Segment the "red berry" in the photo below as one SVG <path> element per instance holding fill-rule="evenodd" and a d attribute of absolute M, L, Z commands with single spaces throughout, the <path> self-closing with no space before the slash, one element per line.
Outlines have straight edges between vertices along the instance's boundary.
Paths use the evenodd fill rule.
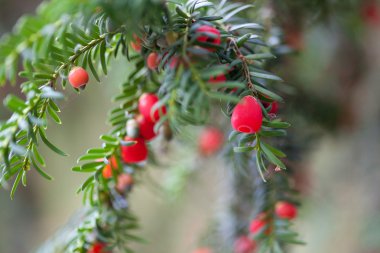
<path fill-rule="evenodd" d="M 159 100 L 159 99 L 155 94 L 149 93 L 144 93 L 140 98 L 138 103 L 138 107 L 139 111 L 145 118 L 150 120 L 153 122 L 155 122 L 159 120 L 161 113 L 162 115 L 166 114 L 166 107 L 164 106 L 155 110 L 153 114 L 152 109 L 154 106 Z"/>
<path fill-rule="evenodd" d="M 226 82 L 227 79 L 225 75 L 223 74 L 221 74 L 215 77 L 211 77 L 208 82 L 211 83 L 222 83 Z"/>
<path fill-rule="evenodd" d="M 154 70 L 158 67 L 159 61 L 159 57 L 157 53 L 155 52 L 153 52 L 149 54 L 147 58 L 147 65 L 149 69 Z"/>
<path fill-rule="evenodd" d="M 204 248 L 206 247 L 202 248 L 199 248 L 193 251 L 193 253 L 212 253 L 212 250 L 209 248 Z"/>
<path fill-rule="evenodd" d="M 147 147 L 144 139 L 140 137 L 137 138 L 125 137 L 124 141 L 133 141 L 137 142 L 133 145 L 129 146 L 121 146 L 121 156 L 124 162 L 127 163 L 137 163 L 146 160 L 148 153 Z"/>
<path fill-rule="evenodd" d="M 290 219 L 288 220 L 294 219 L 297 215 L 297 209 L 295 205 L 291 203 L 283 201 L 281 201 L 277 203 L 275 207 L 275 212 L 277 216 L 283 219 Z"/>
<path fill-rule="evenodd" d="M 271 103 L 263 102 L 264 107 L 267 108 L 271 105 L 271 108 L 270 111 L 267 113 L 272 114 L 277 114 L 279 107 L 278 102 L 275 101 Z"/>
<path fill-rule="evenodd" d="M 241 236 L 235 241 L 234 246 L 234 253 L 253 253 L 256 248 L 256 243 L 252 240 L 246 236 Z"/>
<path fill-rule="evenodd" d="M 105 250 L 106 246 L 104 243 L 96 242 L 95 242 L 87 252 L 88 253 L 108 253 L 110 252 Z"/>
<path fill-rule="evenodd" d="M 365 3 L 362 9 L 362 16 L 364 20 L 364 22 L 370 25 L 379 25 L 380 23 L 380 7 L 376 2 L 375 0 L 370 0 Z"/>
<path fill-rule="evenodd" d="M 265 220 L 259 218 L 255 218 L 257 219 L 252 220 L 250 224 L 249 230 L 252 234 L 256 234 L 262 230 L 264 226 L 268 225 L 267 224 Z"/>
<path fill-rule="evenodd" d="M 178 67 L 177 66 L 180 64 L 180 60 L 179 57 L 175 56 L 173 56 L 170 61 L 169 66 L 170 69 L 174 69 Z"/>
<path fill-rule="evenodd" d="M 146 118 L 142 115 L 138 115 L 136 119 L 138 124 L 139 124 L 139 130 L 140 134 L 144 139 L 148 141 L 152 139 L 157 135 L 154 131 L 154 129 L 155 123 L 150 120 Z"/>
<path fill-rule="evenodd" d="M 198 141 L 200 153 L 204 155 L 211 155 L 218 151 L 221 147 L 223 143 L 224 136 L 222 132 L 218 129 L 213 127 L 209 127 L 204 129 L 200 136 Z"/>
<path fill-rule="evenodd" d="M 131 46 L 134 50 L 135 51 L 139 53 L 141 52 L 142 44 L 141 46 L 142 42 L 141 40 L 137 35 L 133 34 L 134 40 L 135 41 L 131 41 L 130 44 Z"/>
<path fill-rule="evenodd" d="M 78 88 L 82 86 L 87 84 L 89 80 L 89 76 L 86 70 L 81 67 L 75 67 L 69 72 L 68 79 L 70 83 L 74 88 Z"/>
<path fill-rule="evenodd" d="M 206 43 L 206 42 L 212 44 L 216 45 L 220 45 L 221 43 L 221 35 L 219 30 L 211 26 L 205 25 L 199 26 L 196 30 L 197 33 L 203 33 L 195 39 L 199 42 Z M 204 47 L 208 50 L 212 52 L 215 51 L 215 48 L 208 47 Z"/>
<path fill-rule="evenodd" d="M 113 155 L 109 160 L 109 162 L 103 169 L 102 173 L 103 177 L 107 179 L 112 178 L 113 174 L 113 170 L 116 170 L 118 166 L 118 164 L 116 159 Z"/>
<path fill-rule="evenodd" d="M 132 175 L 124 173 L 124 174 L 119 175 L 117 179 L 116 189 L 120 192 L 122 193 L 125 192 L 126 189 L 132 185 L 134 181 Z"/>
<path fill-rule="evenodd" d="M 261 127 L 263 118 L 262 112 L 260 104 L 257 99 L 252 96 L 245 96 L 235 107 L 232 114 L 231 121 L 232 127 L 237 131 L 245 133 L 255 133 L 259 131 Z"/>

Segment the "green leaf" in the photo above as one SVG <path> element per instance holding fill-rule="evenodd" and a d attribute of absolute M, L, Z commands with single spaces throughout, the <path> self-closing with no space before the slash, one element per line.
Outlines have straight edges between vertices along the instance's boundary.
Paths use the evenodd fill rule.
<path fill-rule="evenodd" d="M 287 155 L 278 149 L 270 145 L 265 143 L 261 143 L 261 145 L 265 145 L 265 147 L 269 149 L 272 153 L 278 157 L 283 158 L 287 157 L 285 156 Z"/>
<path fill-rule="evenodd" d="M 82 185 L 80 188 L 80 191 L 84 191 L 89 184 L 93 182 L 95 178 L 94 176 L 90 176 Z"/>
<path fill-rule="evenodd" d="M 92 55 L 90 50 L 87 54 L 87 62 L 92 73 L 95 79 L 99 82 L 100 82 L 100 80 L 97 72 L 93 64 L 92 59 Z"/>
<path fill-rule="evenodd" d="M 103 41 L 100 46 L 100 53 L 99 51 L 101 63 L 102 69 L 104 74 L 107 75 L 107 71 L 106 54 L 106 43 L 107 42 Z"/>
<path fill-rule="evenodd" d="M 33 166 L 40 175 L 48 180 L 53 180 L 53 178 L 49 175 L 37 165 L 37 163 L 33 160 L 35 159 L 31 159 Z"/>
<path fill-rule="evenodd" d="M 276 101 L 283 102 L 283 98 L 273 92 L 258 85 L 256 85 L 254 86 L 256 90 L 260 93 L 265 95 L 266 96 Z"/>
<path fill-rule="evenodd" d="M 43 166 L 45 166 L 45 161 L 44 159 L 40 154 L 36 146 L 37 145 L 33 145 L 32 151 L 36 160 Z"/>
<path fill-rule="evenodd" d="M 281 78 L 275 75 L 267 73 L 254 72 L 250 72 L 251 76 L 264 79 L 276 81 L 284 81 Z"/>
<path fill-rule="evenodd" d="M 190 16 L 183 8 L 177 5 L 175 9 L 178 15 L 184 18 L 189 18 Z"/>
<path fill-rule="evenodd" d="M 54 121 L 58 124 L 62 124 L 62 122 L 57 113 L 56 113 L 49 105 L 47 109 L 49 114 Z"/>
<path fill-rule="evenodd" d="M 258 54 L 254 54 L 246 55 L 245 58 L 251 60 L 258 60 L 271 59 L 276 58 L 276 56 L 270 53 L 256 53 Z"/>
<path fill-rule="evenodd" d="M 281 128 L 283 129 L 288 128 L 292 125 L 291 124 L 287 122 L 277 121 L 270 121 L 264 120 L 263 122 L 263 126 L 267 127 L 276 128 Z"/>
<path fill-rule="evenodd" d="M 272 163 L 283 169 L 286 169 L 286 167 L 280 159 L 276 157 L 273 153 L 268 147 L 265 143 L 261 142 L 260 145 L 260 147 L 264 154 L 267 159 Z"/>
<path fill-rule="evenodd" d="M 102 135 L 101 137 L 100 135 L 100 139 L 106 142 L 107 143 L 115 146 L 118 145 L 118 139 L 112 136 L 106 135 Z"/>
<path fill-rule="evenodd" d="M 58 148 L 54 145 L 47 139 L 45 134 L 44 132 L 40 127 L 39 131 L 42 141 L 53 151 L 58 154 L 62 156 L 68 156 L 67 154 Z"/>
<path fill-rule="evenodd" d="M 17 176 L 13 184 L 10 195 L 10 196 L 13 201 L 15 192 L 16 191 L 22 177 L 23 171 L 21 167 L 18 172 Z"/>
<path fill-rule="evenodd" d="M 23 114 L 23 110 L 28 107 L 27 106 L 24 101 L 17 97 L 13 95 L 8 95 L 4 100 L 4 105 L 10 109 L 10 110 L 19 114 Z"/>
<path fill-rule="evenodd" d="M 251 151 L 255 150 L 255 147 L 247 146 L 243 147 L 234 147 L 234 152 L 237 153 L 251 152 Z"/>
<path fill-rule="evenodd" d="M 79 157 L 77 161 L 78 163 L 82 161 L 89 160 L 103 159 L 104 158 L 104 154 L 100 153 L 96 154 L 87 154 L 80 157 Z"/>
<path fill-rule="evenodd" d="M 249 34 L 245 34 L 237 39 L 236 43 L 238 47 L 240 47 L 244 45 L 252 35 L 251 33 L 247 33 Z"/>
<path fill-rule="evenodd" d="M 275 130 L 269 129 L 267 130 L 262 128 L 261 132 L 260 130 L 260 135 L 264 137 L 283 137 L 287 135 L 287 134 L 286 130 L 281 129 L 277 129 Z"/>
<path fill-rule="evenodd" d="M 257 169 L 261 177 L 264 182 L 267 182 L 264 175 L 263 171 L 267 169 L 263 166 L 264 164 L 262 160 L 261 152 L 259 150 L 256 154 L 256 163 Z"/>

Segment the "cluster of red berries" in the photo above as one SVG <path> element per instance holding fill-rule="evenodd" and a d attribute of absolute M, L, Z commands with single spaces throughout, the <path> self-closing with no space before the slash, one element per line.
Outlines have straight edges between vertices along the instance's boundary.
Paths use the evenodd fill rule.
<path fill-rule="evenodd" d="M 276 203 L 275 208 L 275 212 L 276 216 L 282 219 L 286 219 L 291 220 L 297 217 L 297 207 L 293 204 L 289 202 L 284 201 L 280 201 Z M 249 230 L 252 234 L 256 234 L 260 232 L 266 227 L 265 234 L 270 234 L 272 229 L 267 227 L 268 223 L 267 215 L 264 213 L 260 213 L 256 218 L 252 220 L 250 225 Z"/>
<path fill-rule="evenodd" d="M 146 93 L 139 98 L 138 107 L 140 113 L 133 121 L 137 124 L 133 126 L 134 130 L 126 132 L 132 132 L 137 133 L 133 136 L 127 136 L 123 139 L 128 142 L 136 142 L 132 145 L 126 146 L 121 146 L 121 158 L 123 162 L 129 164 L 138 163 L 146 160 L 148 153 L 146 142 L 151 140 L 157 136 L 154 130 L 155 123 L 159 120 L 161 114 L 166 114 L 166 107 L 151 111 L 158 101 L 158 97 L 154 94 Z M 122 193 L 132 185 L 134 181 L 132 175 L 125 173 L 118 175 L 117 180 L 116 189 Z M 104 178 L 109 179 L 113 177 L 114 171 L 119 169 L 116 157 L 112 156 L 109 160 L 107 165 L 103 169 L 102 174 Z"/>
<path fill-rule="evenodd" d="M 133 136 L 126 136 L 124 140 L 127 141 L 134 141 L 136 144 L 129 146 L 121 146 L 121 154 L 122 160 L 126 163 L 138 163 L 146 160 L 148 154 L 148 150 L 146 145 L 146 141 L 149 141 L 156 137 L 156 133 L 154 130 L 155 123 L 159 120 L 161 115 L 166 115 L 166 107 L 155 108 L 159 100 L 156 94 L 150 93 L 144 93 L 140 98 L 138 102 L 138 109 L 140 114 L 134 119 L 137 124 L 137 131 L 126 131 L 129 132 L 136 132 L 140 133 L 136 136 L 129 134 Z"/>
<path fill-rule="evenodd" d="M 266 213 L 260 213 L 256 218 L 252 220 L 249 227 L 249 231 L 253 237 L 259 233 L 263 233 L 268 236 L 272 232 L 272 228 L 268 227 L 268 219 Z M 296 206 L 291 203 L 283 201 L 281 201 L 276 204 L 275 208 L 275 212 L 276 216 L 282 219 L 286 219 L 290 220 L 295 218 L 297 215 L 297 210 Z M 234 247 L 234 253 L 253 253 L 257 248 L 256 242 L 246 235 L 242 235 L 235 240 Z"/>

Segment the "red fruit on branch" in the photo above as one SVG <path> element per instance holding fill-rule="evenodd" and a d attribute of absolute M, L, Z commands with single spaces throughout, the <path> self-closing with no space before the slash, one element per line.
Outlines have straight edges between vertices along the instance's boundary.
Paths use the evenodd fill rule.
<path fill-rule="evenodd" d="M 140 137 L 136 138 L 126 137 L 123 139 L 126 141 L 135 141 L 136 143 L 130 146 L 121 146 L 121 154 L 122 160 L 126 163 L 138 163 L 143 161 L 146 160 L 148 154 L 148 150 L 144 139 Z"/>
<path fill-rule="evenodd" d="M 212 44 L 216 45 L 220 45 L 221 43 L 221 35 L 219 30 L 211 26 L 205 25 L 199 26 L 196 30 L 197 33 L 203 33 L 197 37 L 196 40 L 199 42 Z M 204 46 L 203 47 L 208 50 L 212 52 L 215 51 L 215 48 Z"/>
<path fill-rule="evenodd" d="M 231 120 L 231 124 L 234 130 L 245 133 L 255 133 L 259 131 L 261 127 L 263 119 L 262 109 L 261 108 L 260 103 L 257 99 L 252 96 L 245 96 L 235 107 L 232 114 Z"/>
<path fill-rule="evenodd" d="M 89 76 L 86 70 L 81 67 L 73 67 L 69 73 L 68 78 L 70 84 L 75 88 L 79 88 L 87 84 L 89 80 Z"/>
<path fill-rule="evenodd" d="M 139 111 L 145 118 L 154 122 L 158 121 L 160 117 L 160 112 L 162 115 L 166 114 L 166 107 L 164 106 L 155 110 L 153 113 L 152 110 L 155 105 L 159 100 L 159 99 L 155 94 L 149 93 L 144 93 L 140 98 L 138 103 L 138 107 Z"/>
<path fill-rule="evenodd" d="M 103 177 L 107 179 L 112 178 L 113 174 L 113 170 L 117 170 L 118 166 L 118 164 L 116 159 L 113 155 L 108 161 L 108 164 L 103 168 L 102 173 Z"/>
<path fill-rule="evenodd" d="M 249 230 L 252 234 L 256 234 L 262 230 L 267 224 L 267 222 L 263 219 L 259 218 L 255 218 L 255 219 L 251 221 L 249 228 Z"/>
<path fill-rule="evenodd" d="M 178 56 L 174 56 L 170 59 L 169 68 L 172 69 L 176 69 L 177 67 L 180 63 L 180 58 Z"/>
<path fill-rule="evenodd" d="M 275 212 L 277 216 L 283 219 L 290 219 L 288 220 L 294 219 L 297 215 L 297 207 L 293 204 L 285 201 L 281 201 L 277 203 L 275 207 Z"/>
<path fill-rule="evenodd" d="M 119 175 L 117 179 L 116 189 L 121 193 L 125 192 L 128 188 L 129 187 L 133 184 L 134 181 L 132 175 L 124 173 L 124 174 Z"/>
<path fill-rule="evenodd" d="M 215 84 L 219 83 L 223 83 L 227 81 L 227 79 L 225 75 L 224 74 L 220 74 L 220 75 L 213 77 L 210 78 L 208 82 L 211 83 L 215 83 Z"/>
<path fill-rule="evenodd" d="M 198 144 L 200 153 L 207 156 L 213 154 L 218 151 L 221 147 L 223 143 L 224 136 L 222 132 L 218 129 L 214 127 L 206 127 L 202 132 L 198 140 Z"/>
<path fill-rule="evenodd" d="M 241 236 L 235 241 L 234 246 L 234 253 L 252 253 L 255 251 L 256 247 L 256 243 L 252 240 L 246 236 Z"/>
<path fill-rule="evenodd" d="M 159 55 L 155 52 L 153 52 L 149 54 L 146 61 L 147 65 L 149 69 L 154 70 L 158 67 L 159 63 Z"/>
<path fill-rule="evenodd" d="M 267 113 L 272 114 L 277 114 L 279 107 L 278 102 L 275 101 L 271 103 L 263 102 L 263 104 L 266 109 L 270 106 L 271 106 L 271 108 L 269 112 Z"/>
<path fill-rule="evenodd" d="M 133 34 L 134 41 L 131 41 L 130 44 L 133 50 L 139 53 L 141 52 L 142 46 L 142 42 L 141 40 L 137 35 Z"/>
<path fill-rule="evenodd" d="M 95 242 L 89 249 L 87 252 L 88 253 L 108 253 L 110 252 L 105 250 L 106 246 L 106 244 L 99 242 Z"/>
<path fill-rule="evenodd" d="M 157 134 L 154 131 L 154 129 L 155 123 L 150 120 L 146 118 L 142 115 L 138 115 L 136 119 L 139 126 L 139 128 L 140 136 L 141 136 L 147 141 L 148 141 L 156 137 Z"/>

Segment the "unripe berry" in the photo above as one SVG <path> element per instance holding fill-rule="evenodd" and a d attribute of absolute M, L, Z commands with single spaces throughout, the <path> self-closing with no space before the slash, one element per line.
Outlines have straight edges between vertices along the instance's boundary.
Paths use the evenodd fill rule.
<path fill-rule="evenodd" d="M 198 140 L 199 150 L 201 154 L 206 155 L 206 156 L 211 155 L 218 151 L 221 147 L 223 143 L 224 136 L 222 132 L 218 129 L 214 127 L 208 127 L 203 130 Z"/>
<path fill-rule="evenodd" d="M 133 50 L 139 53 L 141 52 L 142 47 L 141 43 L 142 45 L 142 42 L 140 38 L 135 34 L 133 34 L 134 40 L 135 41 L 131 41 L 130 44 Z"/>
<path fill-rule="evenodd" d="M 154 129 L 155 123 L 150 120 L 146 118 L 142 115 L 138 115 L 136 119 L 137 122 L 139 126 L 140 136 L 141 136 L 147 141 L 151 140 L 152 139 L 157 135 L 154 131 Z"/>
<path fill-rule="evenodd" d="M 285 201 L 281 201 L 277 203 L 275 207 L 275 212 L 278 217 L 284 219 L 290 219 L 288 220 L 294 219 L 297 215 L 297 209 L 295 205 L 291 203 Z"/>
<path fill-rule="evenodd" d="M 196 39 L 198 42 L 214 44 L 215 45 L 220 45 L 221 43 L 221 35 L 219 30 L 211 26 L 205 25 L 199 26 L 196 30 L 197 33 L 204 33 L 196 38 Z M 215 48 L 205 46 L 204 48 L 211 52 L 215 51 Z"/>
<path fill-rule="evenodd" d="M 89 80 L 89 76 L 86 70 L 81 67 L 75 67 L 69 72 L 68 79 L 70 84 L 75 88 L 79 88 L 87 84 Z"/>
<path fill-rule="evenodd" d="M 233 128 L 237 131 L 245 133 L 255 133 L 259 131 L 261 127 L 263 119 L 262 110 L 260 104 L 257 99 L 252 96 L 245 96 L 235 107 L 232 114 L 231 120 L 231 124 Z"/>
<path fill-rule="evenodd" d="M 178 37 L 178 33 L 171 31 L 170 31 L 166 33 L 165 37 L 168 44 L 168 45 L 172 45 L 173 44 L 177 41 Z"/>
<path fill-rule="evenodd" d="M 203 247 L 205 248 L 199 248 L 193 251 L 192 253 L 212 253 L 212 250 L 209 248 Z"/>
<path fill-rule="evenodd" d="M 108 253 L 110 252 L 105 250 L 106 246 L 106 244 L 99 242 L 95 242 L 89 249 L 87 252 L 88 253 Z"/>
<path fill-rule="evenodd" d="M 113 174 L 113 170 L 117 170 L 118 168 L 118 164 L 116 159 L 113 155 L 108 161 L 108 164 L 103 168 L 102 173 L 103 177 L 107 179 L 112 178 Z"/>
<path fill-rule="evenodd" d="M 154 106 L 159 100 L 159 99 L 155 94 L 149 93 L 144 93 L 140 98 L 138 103 L 138 107 L 139 111 L 145 118 L 154 122 L 158 121 L 160 117 L 160 112 L 162 115 L 166 114 L 166 110 L 165 106 L 162 107 L 157 109 L 153 112 L 152 113 L 152 109 Z"/>
<path fill-rule="evenodd" d="M 139 127 L 139 123 L 134 119 L 129 119 L 126 124 L 126 135 L 134 138 L 139 137 L 140 133 Z"/>
<path fill-rule="evenodd" d="M 143 138 L 139 137 L 137 138 L 125 137 L 124 141 L 133 141 L 137 142 L 133 145 L 129 146 L 121 146 L 121 156 L 124 162 L 127 163 L 138 163 L 143 161 L 147 159 L 148 152 L 145 141 Z"/>
<path fill-rule="evenodd" d="M 225 75 L 223 74 L 221 74 L 215 77 L 211 77 L 208 82 L 211 83 L 215 83 L 215 84 L 219 83 L 223 83 L 227 81 L 227 79 Z"/>
<path fill-rule="evenodd" d="M 128 187 L 132 186 L 132 185 L 134 181 L 132 175 L 124 173 L 122 174 L 120 174 L 117 179 L 116 189 L 121 193 L 125 192 L 128 188 Z"/>
<path fill-rule="evenodd" d="M 246 236 L 241 236 L 235 241 L 234 246 L 234 253 L 252 253 L 255 251 L 256 247 L 256 243 L 252 240 Z"/>
<path fill-rule="evenodd" d="M 146 61 L 147 65 L 149 69 L 154 70 L 158 67 L 159 63 L 159 55 L 155 52 L 153 52 L 149 54 Z"/>

